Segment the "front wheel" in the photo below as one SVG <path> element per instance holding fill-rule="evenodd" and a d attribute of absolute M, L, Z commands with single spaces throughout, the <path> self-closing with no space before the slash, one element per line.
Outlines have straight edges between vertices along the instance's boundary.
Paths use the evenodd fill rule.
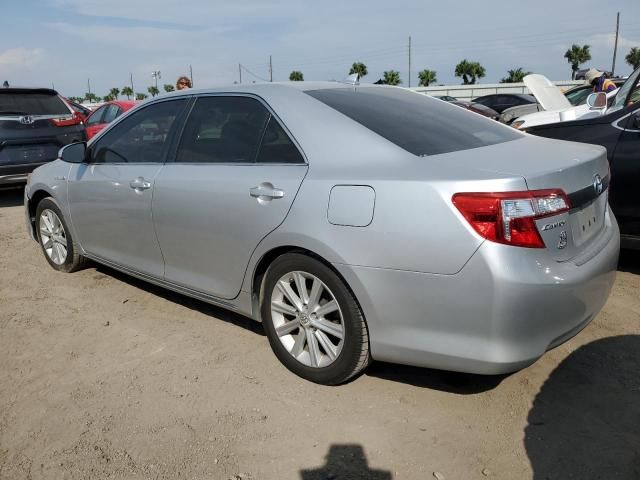
<path fill-rule="evenodd" d="M 369 350 L 368 329 L 361 311 L 351 292 L 340 278 L 329 267 L 310 257 L 300 254 L 286 254 L 277 258 L 267 271 L 263 285 L 261 311 L 264 327 L 274 353 L 287 368 L 298 375 L 313 382 L 328 385 L 340 384 L 362 371 L 370 361 Z"/>
<path fill-rule="evenodd" d="M 66 272 L 72 272 L 81 268 L 84 263 L 84 257 L 81 256 L 79 247 L 74 241 L 68 228 L 58 204 L 51 198 L 44 198 L 38 205 L 36 211 L 36 226 L 37 236 L 43 252 L 48 263 L 56 270 Z"/>

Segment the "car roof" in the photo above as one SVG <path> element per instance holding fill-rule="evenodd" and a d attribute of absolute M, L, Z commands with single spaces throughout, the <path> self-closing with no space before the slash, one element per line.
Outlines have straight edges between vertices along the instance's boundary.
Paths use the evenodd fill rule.
<path fill-rule="evenodd" d="M 375 85 L 371 84 L 353 84 L 334 81 L 293 81 L 291 82 L 266 82 L 247 84 L 236 84 L 218 87 L 195 89 L 186 89 L 169 93 L 155 98 L 165 98 L 168 96 L 186 96 L 213 93 L 245 93 L 258 95 L 265 92 L 272 91 L 281 91 L 289 89 L 300 91 L 305 91 L 326 89 L 351 88 L 398 88 L 396 87 Z"/>
<path fill-rule="evenodd" d="M 58 95 L 58 92 L 52 89 L 46 88 L 17 87 L 0 87 L 0 93 L 14 93 L 18 94 L 23 93 L 38 93 L 52 95 Z"/>

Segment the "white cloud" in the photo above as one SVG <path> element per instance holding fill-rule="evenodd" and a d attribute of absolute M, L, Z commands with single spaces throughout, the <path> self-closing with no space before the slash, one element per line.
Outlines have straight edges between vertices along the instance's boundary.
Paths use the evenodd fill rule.
<path fill-rule="evenodd" d="M 592 36 L 589 43 L 596 45 L 606 47 L 613 49 L 615 44 L 615 36 L 614 32 L 609 34 L 601 34 Z M 627 48 L 640 47 L 640 39 L 632 39 L 619 35 L 618 42 L 618 49 L 624 48 L 625 49 Z"/>
<path fill-rule="evenodd" d="M 26 69 L 35 67 L 40 63 L 44 56 L 44 50 L 39 48 L 32 49 L 22 48 L 15 48 L 2 51 L 0 51 L 0 66 L 2 67 L 20 70 L 21 69 Z"/>

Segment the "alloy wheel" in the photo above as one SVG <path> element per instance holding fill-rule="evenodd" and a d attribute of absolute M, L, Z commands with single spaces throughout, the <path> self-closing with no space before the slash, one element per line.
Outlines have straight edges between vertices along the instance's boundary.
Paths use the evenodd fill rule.
<path fill-rule="evenodd" d="M 53 210 L 46 209 L 41 212 L 39 223 L 39 230 L 41 242 L 44 250 L 51 261 L 57 265 L 63 265 L 67 258 L 67 239 L 63 224 L 58 216 Z"/>
<path fill-rule="evenodd" d="M 345 334 L 344 321 L 340 307 L 333 293 L 319 278 L 307 272 L 293 271 L 282 276 L 277 282 L 271 296 L 271 316 L 276 333 L 280 341 L 290 355 L 304 365 L 315 368 L 321 368 L 332 364 L 338 357 L 343 347 Z"/>

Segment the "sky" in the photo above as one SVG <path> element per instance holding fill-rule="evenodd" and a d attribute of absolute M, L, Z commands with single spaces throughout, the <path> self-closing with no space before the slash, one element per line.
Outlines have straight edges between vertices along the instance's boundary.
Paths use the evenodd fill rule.
<path fill-rule="evenodd" d="M 417 72 L 426 68 L 437 72 L 438 84 L 460 84 L 462 80 L 454 76 L 455 65 L 462 59 L 481 62 L 487 72 L 481 83 L 497 83 L 509 70 L 520 67 L 556 80 L 570 79 L 570 67 L 563 55 L 572 43 L 591 45 L 592 60 L 583 66 L 611 70 L 617 11 L 621 14 L 616 73 L 626 75 L 632 71 L 623 59 L 632 47 L 640 47 L 640 0 L 538 0 L 534 2 L 507 0 L 460 0 L 447 2 L 427 0 L 322 0 L 233 0 L 0 0 L 0 82 L 7 80 L 13 85 L 54 87 L 66 96 L 83 96 L 90 89 L 103 97 L 110 88 L 128 85 L 132 73 L 135 91 L 144 93 L 154 82 L 150 72 L 161 71 L 159 86 L 174 82 L 192 66 L 195 87 L 217 86 L 239 82 L 239 63 L 242 67 L 242 83 L 269 80 L 269 56 L 272 60 L 274 81 L 287 81 L 291 70 L 302 70 L 305 80 L 340 80 L 345 78 L 353 61 L 366 63 L 369 72 L 363 82 L 375 82 L 387 70 L 399 70 L 403 86 L 409 86 L 408 43 L 411 35 L 411 87 L 418 84 Z"/>

